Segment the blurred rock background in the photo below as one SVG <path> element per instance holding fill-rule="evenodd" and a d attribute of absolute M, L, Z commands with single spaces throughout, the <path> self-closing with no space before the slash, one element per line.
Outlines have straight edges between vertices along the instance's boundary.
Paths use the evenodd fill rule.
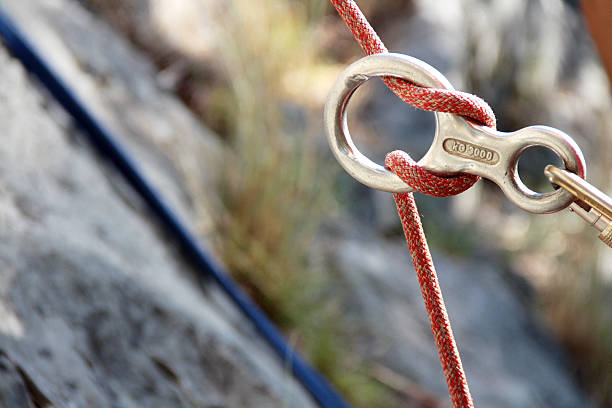
<path fill-rule="evenodd" d="M 2 2 L 81 98 L 116 132 L 174 206 L 195 228 L 299 350 L 358 407 L 446 407 L 450 404 L 416 280 L 390 195 L 366 189 L 344 174 L 328 152 L 320 119 L 328 88 L 344 66 L 363 55 L 332 7 L 324 0 L 231 0 L 6 0 Z M 89 151 L 69 119 L 12 57 L 2 50 L 0 108 L 6 141 L 0 149 L 2 201 L 0 368 L 0 402 L 8 407 L 29 406 L 313 406 L 312 401 L 213 284 L 199 283 L 128 187 Z M 491 183 L 482 182 L 462 195 L 447 199 L 417 197 L 476 405 L 503 407 L 604 407 L 612 404 L 612 321 L 610 302 L 612 254 L 578 217 L 567 212 L 534 216 L 513 207 Z M 457 88 L 481 95 L 496 110 L 500 130 L 509 131 L 535 123 L 559 127 L 574 137 L 586 155 L 590 181 L 611 193 L 612 104 L 607 80 L 576 4 L 559 0 L 365 1 L 358 2 L 390 50 L 421 58 L 443 72 Z M 399 147 L 418 157 L 426 151 L 433 133 L 433 115 L 402 104 L 380 84 L 373 83 L 360 90 L 351 106 L 350 123 L 361 149 L 381 163 L 386 153 Z M 549 190 L 541 169 L 556 157 L 534 148 L 520 162 L 521 178 L 534 189 Z"/>

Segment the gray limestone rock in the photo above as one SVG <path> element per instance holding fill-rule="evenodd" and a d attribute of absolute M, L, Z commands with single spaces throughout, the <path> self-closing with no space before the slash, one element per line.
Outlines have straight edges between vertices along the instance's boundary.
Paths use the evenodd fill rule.
<path fill-rule="evenodd" d="M 76 2 L 69 0 L 49 0 L 29 1 L 9 0 L 2 4 L 25 30 L 28 37 L 75 93 L 120 140 L 136 158 L 157 189 L 163 192 L 175 209 L 185 218 L 198 218 L 200 230 L 206 235 L 211 234 L 213 225 L 212 217 L 219 211 L 218 197 L 206 191 L 217 186 L 219 175 L 216 169 L 223 157 L 224 149 L 219 139 L 201 124 L 176 96 L 161 86 L 156 68 L 108 25 L 95 17 Z M 62 112 L 58 112 L 57 120 L 62 119 Z"/>
<path fill-rule="evenodd" d="M 18 370 L 9 359 L 2 355 L 0 358 L 0 404 L 5 407 L 32 407 L 33 405 L 32 399 L 26 385 L 26 380 L 23 373 Z"/>
<path fill-rule="evenodd" d="M 143 206 L 114 170 L 94 155 L 62 111 L 24 71 L 21 65 L 0 47 L 0 119 L 3 129 L 0 157 L 0 406 L 13 408 L 25 406 L 86 407 L 262 407 L 313 407 L 311 399 L 292 377 L 284 365 L 259 338 L 248 321 L 227 301 L 215 285 L 198 281 Z M 212 189 L 216 175 L 211 161 L 220 151 L 220 145 L 175 98 L 157 87 L 153 68 L 112 31 L 70 1 L 3 2 L 64 77 L 125 142 L 155 183 L 184 217 L 192 218 L 197 211 L 184 187 L 185 180 L 170 154 L 181 158 L 181 164 L 209 172 L 199 180 Z"/>

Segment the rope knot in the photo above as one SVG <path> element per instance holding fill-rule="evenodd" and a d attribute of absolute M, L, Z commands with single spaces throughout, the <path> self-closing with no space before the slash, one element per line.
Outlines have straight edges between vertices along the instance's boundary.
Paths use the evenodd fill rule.
<path fill-rule="evenodd" d="M 397 150 L 387 154 L 385 161 L 385 167 L 397 175 L 407 184 L 415 190 L 430 196 L 445 197 L 459 194 L 473 186 L 481 177 L 466 174 L 450 177 L 444 177 L 438 176 L 418 165 L 405 151 Z"/>

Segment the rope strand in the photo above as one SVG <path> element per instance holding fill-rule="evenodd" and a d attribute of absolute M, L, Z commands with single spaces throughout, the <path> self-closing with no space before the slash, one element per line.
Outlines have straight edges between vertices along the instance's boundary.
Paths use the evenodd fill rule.
<path fill-rule="evenodd" d="M 413 261 L 435 341 L 453 405 L 457 408 L 473 408 L 474 406 L 439 284 L 414 197 L 412 193 L 396 193 L 394 197 L 404 232 Z M 431 88 L 425 88 L 395 77 L 382 77 L 385 84 L 404 101 L 420 109 L 445 112 L 459 115 L 473 119 L 487 126 L 495 127 L 496 123 L 493 111 L 485 101 L 476 96 L 459 91 Z M 386 162 L 387 168 L 416 190 L 433 196 L 446 196 L 458 194 L 471 187 L 480 178 L 468 175 L 446 178 L 437 176 L 422 168 L 404 152 L 396 151 L 387 155 Z M 386 53 L 387 49 L 353 0 L 330 0 L 366 54 Z"/>
<path fill-rule="evenodd" d="M 406 102 L 419 109 L 451 113 L 470 118 L 489 127 L 496 127 L 496 122 L 494 112 L 486 102 L 477 96 L 468 93 L 452 90 L 420 87 L 405 80 L 393 77 L 382 77 L 384 83 L 399 97 Z M 382 41 L 367 20 L 357 5 L 354 0 L 330 0 L 365 53 L 369 55 L 389 52 Z"/>
<path fill-rule="evenodd" d="M 453 405 L 457 408 L 474 408 L 466 377 L 452 330 L 450 320 L 445 305 L 417 206 L 412 193 L 396 193 L 394 198 L 411 255 L 421 290 L 434 338 Z M 421 169 L 405 152 L 397 151 L 387 155 L 385 162 L 387 167 L 413 188 L 427 193 L 431 191 L 436 196 L 445 196 L 457 194 L 471 187 L 477 178 L 466 182 L 460 177 L 445 179 L 450 181 L 443 188 L 439 188 L 438 180 L 432 180 L 428 172 L 422 177 Z"/>

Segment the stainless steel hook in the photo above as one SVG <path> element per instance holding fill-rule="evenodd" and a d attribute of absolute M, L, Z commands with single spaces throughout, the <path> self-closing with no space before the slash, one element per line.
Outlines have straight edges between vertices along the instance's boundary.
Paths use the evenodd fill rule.
<path fill-rule="evenodd" d="M 582 153 L 576 143 L 566 134 L 554 128 L 543 126 L 533 126 L 509 133 L 478 125 L 457 115 L 436 112 L 436 131 L 430 149 L 418 163 L 425 168 L 439 175 L 446 176 L 463 173 L 482 176 L 496 183 L 510 200 L 524 210 L 535 213 L 549 213 L 558 211 L 568 206 L 574 199 L 573 195 L 563 189 L 543 194 L 532 191 L 522 183 L 518 175 L 517 166 L 521 153 L 533 146 L 543 146 L 552 150 L 562 159 L 567 170 L 585 178 L 586 166 Z M 435 69 L 422 61 L 405 55 L 388 53 L 368 56 L 353 63 L 342 72 L 332 87 L 325 107 L 324 120 L 328 140 L 332 151 L 339 162 L 349 174 L 362 183 L 376 189 L 392 192 L 412 192 L 412 188 L 406 185 L 399 177 L 370 160 L 359 151 L 351 139 L 346 120 L 346 112 L 349 100 L 356 89 L 372 77 L 391 76 L 402 78 L 421 86 L 454 89 L 447 79 Z"/>

